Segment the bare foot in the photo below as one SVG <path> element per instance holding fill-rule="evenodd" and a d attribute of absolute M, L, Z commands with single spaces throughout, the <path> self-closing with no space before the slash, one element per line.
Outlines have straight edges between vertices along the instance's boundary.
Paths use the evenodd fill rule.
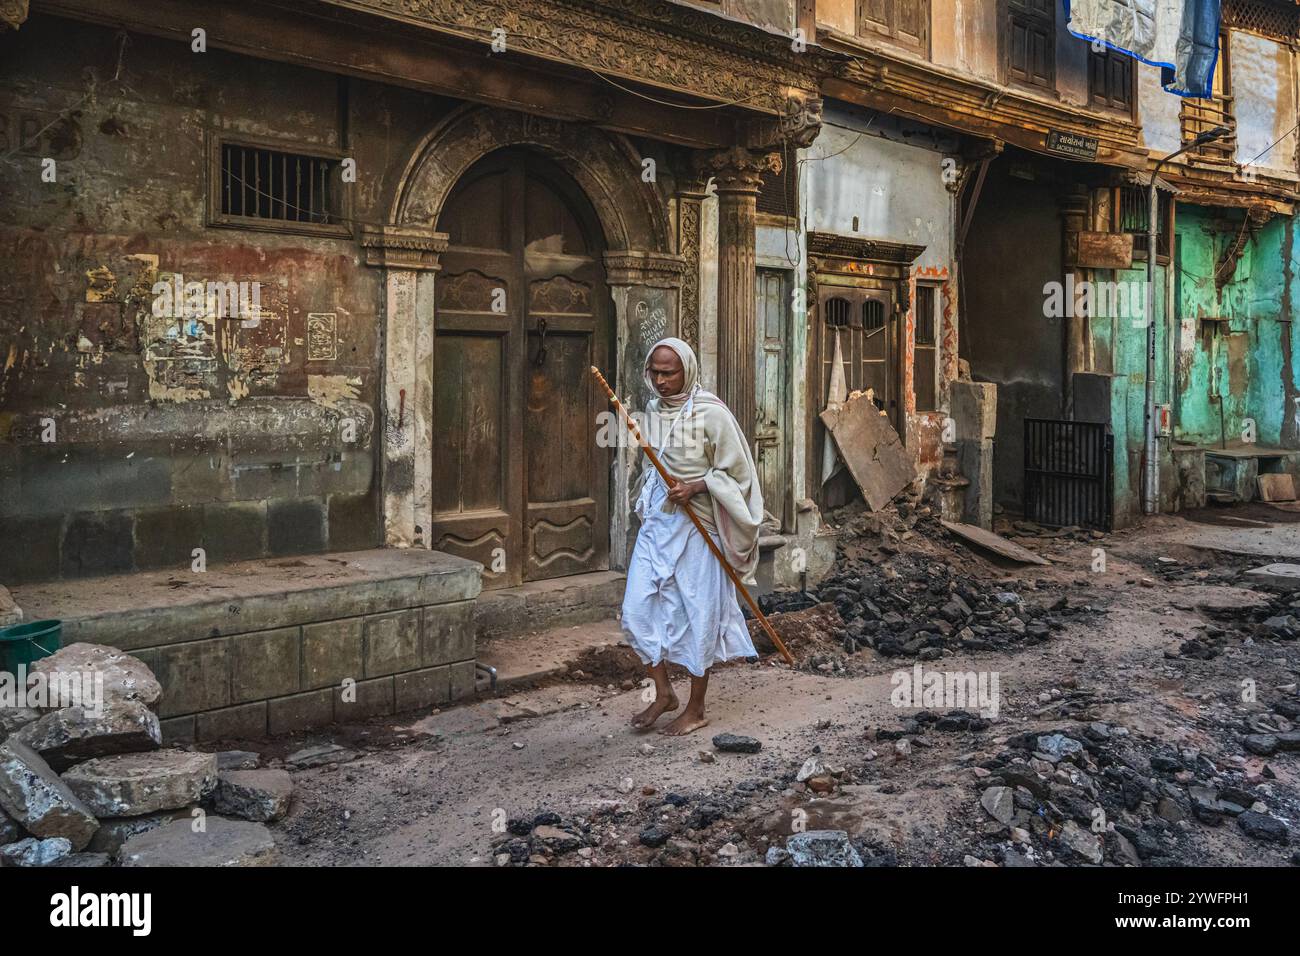
<path fill-rule="evenodd" d="M 707 726 L 710 721 L 701 714 L 697 714 L 687 710 L 668 725 L 660 730 L 660 734 L 670 736 L 678 736 L 685 735 Z"/>
<path fill-rule="evenodd" d="M 631 726 L 637 729 L 647 729 L 664 713 L 677 709 L 679 702 L 675 695 L 671 692 L 665 697 L 657 697 L 651 705 L 631 719 Z"/>

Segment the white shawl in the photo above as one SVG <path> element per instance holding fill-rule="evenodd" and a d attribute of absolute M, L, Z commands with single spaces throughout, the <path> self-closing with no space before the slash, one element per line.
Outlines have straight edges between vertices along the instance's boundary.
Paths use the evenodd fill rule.
<path fill-rule="evenodd" d="M 699 362 L 690 346 L 678 338 L 665 338 L 651 347 L 646 357 L 644 378 L 653 393 L 655 389 L 649 370 L 650 358 L 657 347 L 669 347 L 679 356 L 686 376 L 682 392 L 669 398 L 654 397 L 646 406 L 647 441 L 651 443 L 668 473 L 680 481 L 704 480 L 708 492 L 691 497 L 690 506 L 706 528 L 717 535 L 724 555 L 743 581 L 751 582 L 759 560 L 758 534 L 765 513 L 759 479 L 748 442 L 728 407 L 716 396 L 699 386 Z M 635 501 L 643 484 L 650 475 L 658 475 L 647 461 L 632 496 Z M 671 514 L 677 507 L 666 498 L 662 510 Z"/>

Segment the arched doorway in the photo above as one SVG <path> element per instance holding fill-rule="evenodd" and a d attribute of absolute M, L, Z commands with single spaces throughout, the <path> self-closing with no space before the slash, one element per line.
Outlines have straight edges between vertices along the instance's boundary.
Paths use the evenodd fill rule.
<path fill-rule="evenodd" d="M 478 161 L 456 183 L 438 217 L 437 230 L 448 235 L 436 292 L 432 422 L 433 450 L 431 547 L 483 563 L 487 588 L 608 568 L 610 450 L 596 446 L 597 416 L 607 405 L 592 385 L 588 369 L 593 364 L 606 369 L 613 353 L 611 312 L 602 259 L 605 244 L 594 208 L 573 179 L 551 160 L 527 148 L 505 148 Z"/>

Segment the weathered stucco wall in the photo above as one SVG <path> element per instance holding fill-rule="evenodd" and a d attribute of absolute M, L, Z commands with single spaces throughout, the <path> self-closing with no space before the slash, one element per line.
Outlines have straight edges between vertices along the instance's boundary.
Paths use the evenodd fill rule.
<path fill-rule="evenodd" d="M 1244 164 L 1254 162 L 1261 170 L 1295 180 L 1297 139 L 1295 128 L 1297 114 L 1295 57 L 1288 48 L 1271 40 L 1240 32 L 1232 32 L 1230 45 L 1231 85 L 1238 95 L 1235 101 L 1235 114 L 1237 122 L 1237 161 Z"/>
<path fill-rule="evenodd" d="M 943 159 L 956 145 L 941 134 L 913 124 L 903 124 L 828 102 L 824 112 L 828 123 L 810 151 L 804 167 L 809 184 L 806 223 L 808 230 L 856 237 L 922 245 L 926 248 L 915 263 L 918 268 L 949 268 L 952 250 L 951 197 L 943 181 Z"/>
<path fill-rule="evenodd" d="M 1268 446 L 1296 447 L 1294 345 L 1291 318 L 1295 258 L 1290 220 L 1276 216 L 1250 240 L 1231 280 L 1217 295 L 1212 275 L 1224 247 L 1236 237 L 1231 221 L 1222 211 L 1180 205 L 1177 230 L 1181 244 L 1178 288 L 1177 401 L 1177 438 L 1216 447 L 1223 435 L 1229 443 L 1238 443 L 1247 417 L 1255 422 L 1258 442 Z M 1203 321 L 1212 317 L 1227 321 L 1210 326 Z M 1218 396 L 1222 396 L 1222 421 Z"/>
<path fill-rule="evenodd" d="M 1181 127 L 1180 122 L 1181 98 L 1163 90 L 1160 84 L 1160 69 L 1139 63 L 1136 68 L 1136 82 L 1138 101 L 1138 121 L 1140 125 L 1139 141 L 1147 150 L 1163 155 L 1177 150 L 1181 144 Z"/>
<path fill-rule="evenodd" d="M 7 540 L 25 543 L 0 555 L 0 582 L 190 565 L 192 548 L 205 547 L 209 561 L 375 546 L 379 541 L 374 429 L 382 344 L 378 335 L 379 272 L 361 265 L 357 240 L 208 227 L 206 213 L 209 137 L 220 132 L 282 141 L 289 150 L 335 149 L 356 159 L 358 176 L 348 198 L 352 219 L 383 221 L 394 180 L 415 143 L 449 104 L 409 92 L 354 82 L 342 88 L 334 76 L 133 35 L 124 48 L 112 30 L 36 16 L 18 33 L 0 37 L 0 115 L 10 141 L 0 145 L 0 430 L 0 520 Z M 190 318 L 155 318 L 153 284 L 177 275 L 188 281 L 257 282 L 262 310 L 255 316 L 217 316 L 209 305 Z M 42 158 L 54 158 L 55 181 L 42 181 Z"/>
<path fill-rule="evenodd" d="M 955 274 L 952 223 L 952 196 L 945 183 L 944 158 L 955 152 L 956 144 L 939 131 L 881 116 L 875 117 L 835 104 L 828 104 L 825 111 L 828 123 L 804 164 L 807 180 L 805 227 L 808 231 L 925 246 L 913 265 L 909 301 L 914 303 L 916 279 L 938 284 L 936 325 L 939 353 L 935 366 L 937 410 L 917 413 L 915 397 L 915 308 L 910 308 L 904 319 L 902 346 L 904 353 L 899 391 L 906 418 L 906 442 L 921 470 L 934 470 L 942 456 L 940 436 L 947 393 L 942 382 L 956 376 Z"/>
<path fill-rule="evenodd" d="M 980 0 L 932 0 L 932 29 L 931 54 L 933 62 L 989 82 L 1000 83 L 998 48 L 998 4 Z"/>

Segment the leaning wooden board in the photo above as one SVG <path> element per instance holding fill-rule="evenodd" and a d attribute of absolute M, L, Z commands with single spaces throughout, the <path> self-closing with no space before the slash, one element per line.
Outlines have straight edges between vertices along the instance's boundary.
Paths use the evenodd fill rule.
<path fill-rule="evenodd" d="M 878 511 L 884 507 L 916 477 L 914 467 L 897 433 L 868 396 L 861 396 L 850 400 L 837 408 L 827 408 L 819 416 L 833 437 L 840 454 L 861 491 L 868 506 L 872 511 Z"/>
<path fill-rule="evenodd" d="M 1050 562 L 1026 548 L 1008 540 L 997 534 L 974 525 L 941 520 L 942 527 L 972 543 L 1014 561 L 1049 566 Z"/>

